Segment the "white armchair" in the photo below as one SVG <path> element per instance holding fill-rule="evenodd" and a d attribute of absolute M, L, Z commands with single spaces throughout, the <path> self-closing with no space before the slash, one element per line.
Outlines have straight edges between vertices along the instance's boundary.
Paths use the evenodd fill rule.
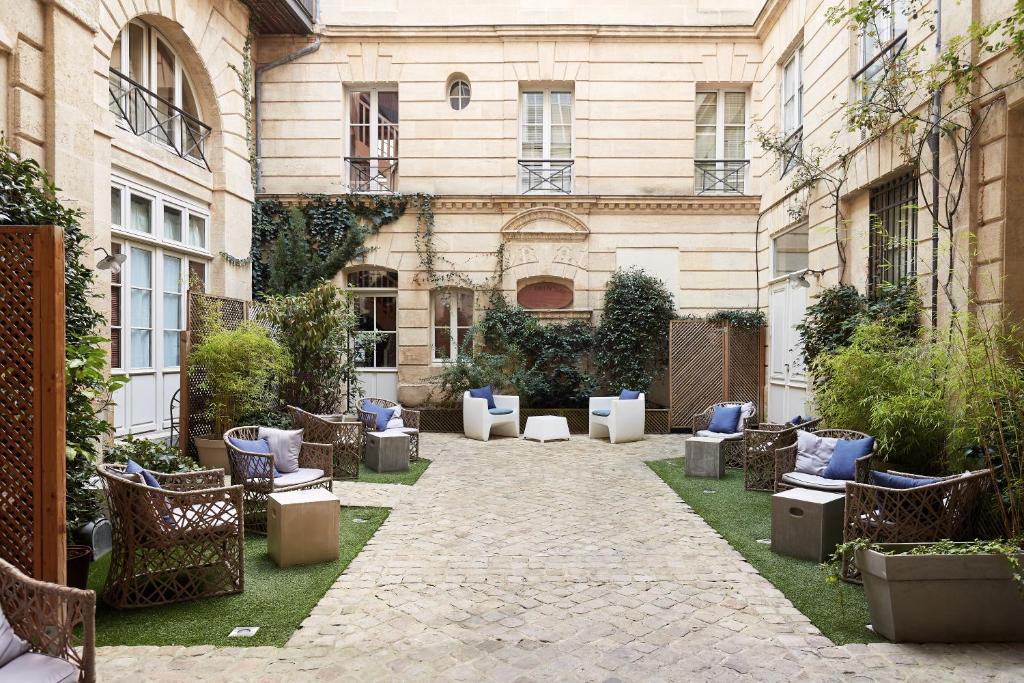
<path fill-rule="evenodd" d="M 488 441 L 491 434 L 514 437 L 518 437 L 520 420 L 519 411 L 519 397 L 512 395 L 493 395 L 495 409 L 488 409 L 487 400 L 483 398 L 473 398 L 467 390 L 463 396 L 463 423 L 465 436 L 472 439 Z"/>
<path fill-rule="evenodd" d="M 645 396 L 642 392 L 637 399 L 623 400 L 617 397 L 591 397 L 589 403 L 589 438 L 608 438 L 611 443 L 624 443 L 643 439 L 645 426 Z"/>

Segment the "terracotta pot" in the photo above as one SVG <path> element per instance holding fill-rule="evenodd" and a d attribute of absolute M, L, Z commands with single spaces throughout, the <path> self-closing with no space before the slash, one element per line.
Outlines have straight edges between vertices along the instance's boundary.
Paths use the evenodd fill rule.
<path fill-rule="evenodd" d="M 68 545 L 66 551 L 67 555 L 66 560 L 66 582 L 68 586 L 81 589 L 87 588 L 89 569 L 92 558 L 92 548 L 87 545 Z"/>
<path fill-rule="evenodd" d="M 871 550 L 857 550 L 855 559 L 862 576 L 873 627 L 876 633 L 894 642 L 1024 642 L 1024 598 L 1019 584 L 1013 580 L 1006 558 L 1000 555 L 888 555 Z M 893 550 L 906 550 L 922 544 L 888 544 L 881 547 Z M 1018 558 L 1024 563 L 1024 553 Z"/>
<path fill-rule="evenodd" d="M 222 438 L 215 439 L 205 438 L 196 438 L 194 439 L 198 452 L 200 463 L 204 469 L 215 469 L 219 468 L 224 470 L 225 474 L 229 473 L 229 464 L 227 454 L 226 446 Z"/>

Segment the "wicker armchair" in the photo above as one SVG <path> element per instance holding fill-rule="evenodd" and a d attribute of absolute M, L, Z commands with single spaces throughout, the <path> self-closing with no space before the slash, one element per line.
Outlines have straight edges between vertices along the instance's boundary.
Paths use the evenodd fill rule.
<path fill-rule="evenodd" d="M 20 674 L 23 680 L 28 680 L 36 663 L 48 661 L 38 657 L 42 655 L 62 660 L 73 668 L 79 671 L 78 680 L 83 683 L 91 683 L 96 680 L 95 667 L 95 624 L 96 594 L 90 590 L 82 590 L 36 580 L 24 574 L 8 562 L 0 560 L 0 606 L 16 635 L 30 644 L 30 649 L 23 657 L 30 657 L 32 661 L 19 663 Z M 0 678 L 5 673 L 0 668 Z"/>
<path fill-rule="evenodd" d="M 784 476 L 795 471 L 796 465 L 797 445 L 794 432 L 794 442 L 784 447 L 778 447 L 775 451 L 775 468 L 774 491 L 779 492 L 794 488 L 816 488 L 812 485 L 801 484 L 799 486 L 782 481 Z M 832 429 L 811 431 L 811 433 L 820 437 L 856 440 L 868 437 L 868 435 L 854 430 Z M 858 459 L 855 465 L 855 476 L 854 481 L 863 483 L 867 481 L 867 475 L 871 468 L 871 462 L 875 452 L 870 453 Z"/>
<path fill-rule="evenodd" d="M 744 486 L 746 490 L 775 491 L 776 481 L 775 469 L 776 449 L 796 444 L 797 430 L 812 430 L 821 422 L 819 418 L 796 425 L 789 423 L 763 423 L 754 428 L 744 430 Z"/>
<path fill-rule="evenodd" d="M 113 541 L 110 567 L 103 596 L 105 602 L 116 608 L 146 607 L 201 598 L 242 592 L 244 588 L 244 563 L 243 492 L 240 486 L 224 486 L 224 475 L 221 469 L 173 474 L 152 473 L 162 488 L 148 487 L 134 476 L 125 474 L 123 465 L 101 464 L 96 467 L 106 490 L 110 507 Z"/>
<path fill-rule="evenodd" d="M 947 539 L 957 541 L 972 540 L 975 536 L 981 499 L 994 479 L 990 468 L 943 478 L 935 483 L 904 489 L 889 488 L 860 482 L 847 484 L 844 523 L 844 543 L 859 538 L 865 538 L 877 543 L 911 543 L 928 542 Z M 859 574 L 851 556 L 846 556 L 843 563 L 843 579 L 852 583 L 860 583 Z M 893 472 L 889 474 L 918 479 L 931 479 L 920 475 Z"/>
<path fill-rule="evenodd" d="M 409 409 L 402 406 L 401 418 L 405 426 L 404 431 L 409 437 L 409 458 L 410 462 L 419 460 L 419 443 L 420 411 Z M 398 404 L 387 399 L 367 397 L 357 401 L 357 411 L 358 417 L 363 426 L 364 438 L 366 432 L 377 431 L 376 422 L 376 414 L 365 410 L 364 407 L 368 402 L 378 406 L 388 408 L 397 406 Z"/>
<path fill-rule="evenodd" d="M 259 426 L 245 426 L 228 430 L 224 435 L 231 473 L 231 483 L 243 487 L 245 500 L 244 521 L 246 531 L 262 534 L 266 534 L 268 497 L 271 493 L 321 488 L 333 491 L 333 480 L 332 445 L 321 443 L 303 442 L 299 455 L 299 471 L 274 478 L 273 455 L 245 451 L 233 445 L 229 439 L 258 440 Z"/>
<path fill-rule="evenodd" d="M 361 422 L 343 422 L 338 419 L 330 419 L 326 416 L 311 414 L 297 407 L 289 406 L 288 410 L 292 421 L 293 428 L 300 428 L 304 430 L 303 436 L 305 440 L 316 443 L 326 443 L 332 445 L 332 459 L 333 475 L 335 479 L 349 478 L 358 479 L 363 445 L 363 431 Z"/>
<path fill-rule="evenodd" d="M 723 440 L 720 447 L 725 454 L 726 466 L 732 468 L 744 468 L 745 445 L 743 437 L 739 437 Z M 695 436 L 698 431 L 706 430 L 710 423 L 715 407 L 742 406 L 747 402 L 724 402 L 711 405 L 703 412 L 695 414 L 692 418 L 692 432 Z M 755 403 L 754 414 L 745 421 L 744 428 L 752 428 L 757 426 L 757 411 Z"/>

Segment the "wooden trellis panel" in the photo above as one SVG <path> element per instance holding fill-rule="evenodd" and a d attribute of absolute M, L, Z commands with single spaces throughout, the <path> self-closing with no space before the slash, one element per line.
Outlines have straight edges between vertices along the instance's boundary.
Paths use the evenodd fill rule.
<path fill-rule="evenodd" d="M 763 413 L 762 388 L 764 384 L 763 331 L 739 328 L 701 320 L 675 320 L 670 323 L 669 339 L 670 349 L 669 367 L 670 387 L 670 425 L 672 429 L 690 429 L 693 415 L 704 410 L 710 405 L 724 401 L 751 401 L 758 405 L 758 413 Z"/>
<path fill-rule="evenodd" d="M 65 420 L 64 265 L 63 230 L 50 226 L 0 226 L 0 556 L 27 574 L 46 581 L 64 583 L 66 569 L 65 494 Z"/>

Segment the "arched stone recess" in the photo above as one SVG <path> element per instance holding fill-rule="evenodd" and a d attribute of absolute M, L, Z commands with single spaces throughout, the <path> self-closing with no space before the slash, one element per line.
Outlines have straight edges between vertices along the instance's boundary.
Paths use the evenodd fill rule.
<path fill-rule="evenodd" d="M 566 210 L 552 207 L 536 207 L 520 212 L 507 221 L 501 230 L 502 239 L 506 242 L 508 265 L 502 285 L 505 291 L 516 292 L 518 283 L 552 278 L 572 282 L 576 301 L 585 300 L 584 295 L 588 287 L 588 248 L 589 228 L 579 216 Z"/>

